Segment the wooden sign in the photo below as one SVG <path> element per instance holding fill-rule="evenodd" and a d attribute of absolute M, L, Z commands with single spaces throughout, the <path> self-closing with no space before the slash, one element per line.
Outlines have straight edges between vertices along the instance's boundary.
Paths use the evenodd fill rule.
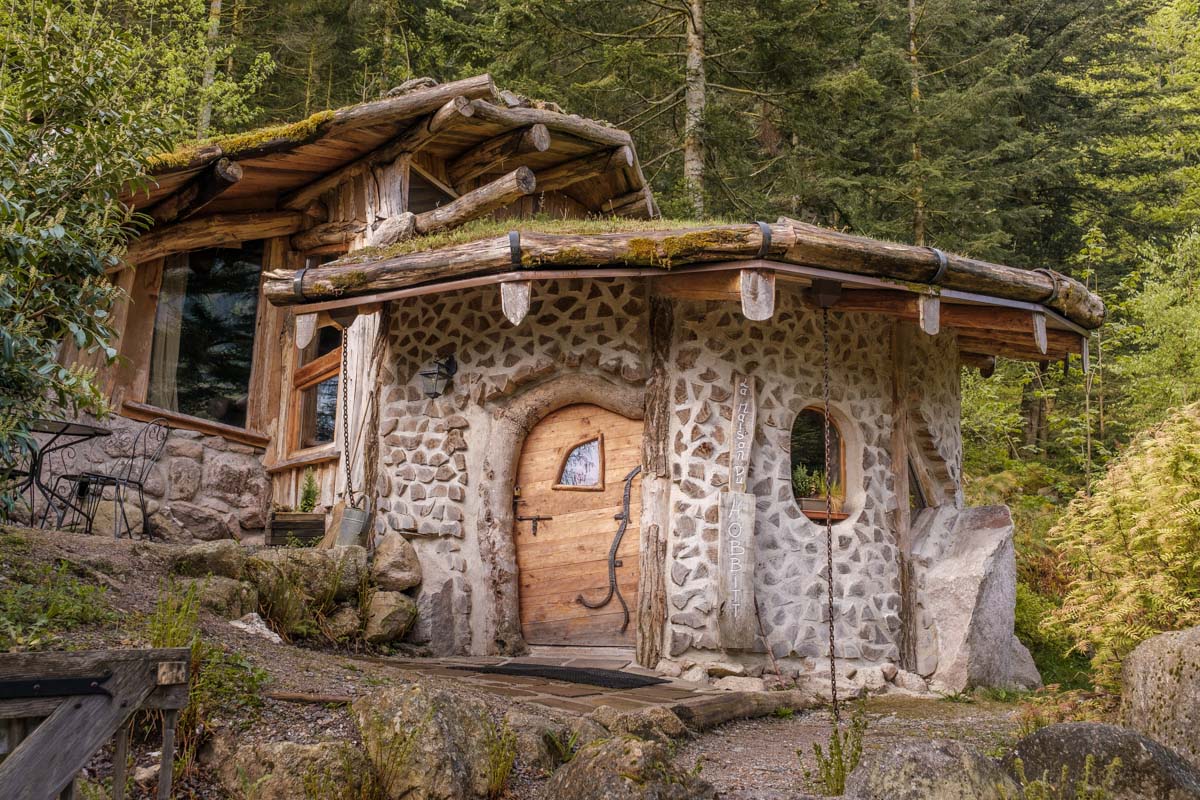
<path fill-rule="evenodd" d="M 734 372 L 733 378 L 733 405 L 731 421 L 729 490 L 733 492 L 746 492 L 747 482 L 756 423 L 756 383 L 753 377 Z"/>
<path fill-rule="evenodd" d="M 720 494 L 719 517 L 718 589 L 718 624 L 721 646 L 726 649 L 750 649 L 754 647 L 758 629 L 755 604 L 754 587 L 755 556 L 754 531 L 756 512 L 754 495 L 731 491 Z"/>

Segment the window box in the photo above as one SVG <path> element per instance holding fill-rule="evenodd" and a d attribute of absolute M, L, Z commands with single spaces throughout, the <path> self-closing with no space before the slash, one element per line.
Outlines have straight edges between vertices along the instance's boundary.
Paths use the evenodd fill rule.
<path fill-rule="evenodd" d="M 296 542 L 303 546 L 314 546 L 324 537 L 326 529 L 326 515 L 322 512 L 293 512 L 273 511 L 271 516 L 266 535 L 266 545 L 281 546 Z"/>

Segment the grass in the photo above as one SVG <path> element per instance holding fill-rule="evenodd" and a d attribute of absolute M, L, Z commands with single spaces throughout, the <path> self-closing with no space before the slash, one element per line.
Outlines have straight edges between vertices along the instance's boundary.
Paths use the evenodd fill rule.
<path fill-rule="evenodd" d="M 487 798 L 491 800 L 498 798 L 504 793 L 515 762 L 516 754 L 516 737 L 506 720 L 498 724 L 485 719 L 484 743 L 486 755 Z"/>
<path fill-rule="evenodd" d="M 203 640 L 199 626 L 199 586 L 195 583 L 181 585 L 172 579 L 162 586 L 154 610 L 147 621 L 146 636 L 151 647 L 190 647 L 188 704 L 180 715 L 177 727 L 178 755 L 176 770 L 189 770 L 200 747 L 210 736 L 215 718 L 232 719 L 248 713 L 252 715 L 261 705 L 260 693 L 269 678 L 265 671 L 255 667 L 239 654 Z M 156 727 L 160 714 L 149 714 L 141 720 L 143 733 Z"/>
<path fill-rule="evenodd" d="M 866 706 L 860 703 L 856 706 L 849 725 L 844 732 L 836 727 L 831 731 L 827 755 L 819 743 L 813 743 L 813 751 L 818 766 L 815 776 L 809 771 L 805 770 L 805 776 L 815 787 L 819 791 L 828 796 L 841 796 L 845 791 L 846 778 L 858 765 L 861 759 L 863 747 L 863 740 L 867 727 Z"/>
<path fill-rule="evenodd" d="M 1094 756 L 1088 755 L 1085 760 L 1083 775 L 1072 781 L 1068 767 L 1064 765 L 1057 781 L 1051 781 L 1047 772 L 1034 780 L 1028 780 L 1023 763 L 1020 759 L 1015 760 L 1014 766 L 1019 786 L 1019 794 L 1013 795 L 1002 789 L 1001 793 L 1005 800 L 1109 800 L 1121 762 L 1119 758 L 1111 761 L 1102 773 L 1097 774 Z"/>
<path fill-rule="evenodd" d="M 111 622 L 116 618 L 107 598 L 107 588 L 80 580 L 73 572 L 70 563 L 60 561 L 53 565 L 32 563 L 29 559 L 30 546 L 21 536 L 9 533 L 0 538 L 0 652 L 15 652 L 39 650 L 63 646 L 63 634 L 82 626 Z"/>
<path fill-rule="evenodd" d="M 649 232 L 690 228 L 713 225 L 734 224 L 720 219 L 666 219 L 640 220 L 620 218 L 558 219 L 545 216 L 538 216 L 524 220 L 509 220 L 477 219 L 450 230 L 412 238 L 385 247 L 363 248 L 339 260 L 338 264 L 362 263 L 379 259 L 438 249 L 506 235 L 510 230 L 518 230 L 524 233 L 575 234 L 580 235 L 644 231 Z"/>

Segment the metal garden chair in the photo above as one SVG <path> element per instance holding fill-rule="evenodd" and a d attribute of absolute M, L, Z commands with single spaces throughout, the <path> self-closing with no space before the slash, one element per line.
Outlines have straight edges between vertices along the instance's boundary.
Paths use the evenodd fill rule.
<path fill-rule="evenodd" d="M 117 463 L 116 469 L 109 473 L 86 471 L 58 476 L 55 481 L 56 488 L 61 481 L 71 483 L 70 494 L 76 502 L 71 504 L 72 517 L 81 516 L 84 524 L 84 533 L 91 534 L 97 510 L 103 500 L 110 499 L 113 504 L 113 538 L 119 538 L 123 530 L 133 539 L 133 531 L 126 509 L 126 501 L 136 497 L 142 520 L 142 535 L 147 538 L 152 537 L 145 501 L 145 483 L 151 470 L 163 452 L 170 429 L 165 419 L 157 418 L 146 423 L 135 435 L 128 455 Z"/>

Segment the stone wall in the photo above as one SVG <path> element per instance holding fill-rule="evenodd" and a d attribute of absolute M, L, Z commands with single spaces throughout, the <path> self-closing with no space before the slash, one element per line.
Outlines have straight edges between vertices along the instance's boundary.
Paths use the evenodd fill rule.
<path fill-rule="evenodd" d="M 383 381 L 377 532 L 397 531 L 414 541 L 426 577 L 418 598 L 422 619 L 413 635 L 439 652 L 487 652 L 493 644 L 486 624 L 501 576 L 491 574 L 480 539 L 489 511 L 479 500 L 486 451 L 496 419 L 512 398 L 563 373 L 598 373 L 625 384 L 642 384 L 648 374 L 646 289 L 642 283 L 598 280 L 536 283 L 529 316 L 517 328 L 505 321 L 495 287 L 395 302 Z M 821 401 L 821 316 L 801 303 L 797 292 L 781 286 L 773 320 L 748 323 L 733 303 L 679 302 L 671 367 L 671 527 L 668 550 L 668 653 L 672 658 L 722 658 L 716 623 L 718 497 L 727 485 L 732 376 L 736 369 L 758 380 L 758 422 L 748 488 L 757 498 L 757 592 L 765 637 L 743 660 L 763 662 L 765 648 L 803 668 L 827 650 L 824 528 L 803 515 L 791 495 L 789 437 L 796 413 Z M 832 410 L 845 439 L 849 518 L 834 527 L 840 657 L 865 664 L 897 660 L 900 625 L 898 555 L 888 516 L 895 508 L 890 459 L 892 376 L 890 319 L 864 314 L 831 314 Z M 911 370 L 919 387 L 914 406 L 936 454 L 956 482 L 959 468 L 957 351 L 952 333 L 919 341 L 911 355 Z M 438 356 L 453 352 L 460 366 L 450 393 L 436 400 L 423 399 L 418 372 Z"/>
<path fill-rule="evenodd" d="M 747 322 L 733 306 L 694 304 L 685 308 L 673 360 L 673 525 L 669 554 L 669 656 L 680 657 L 691 648 L 718 650 L 716 583 L 719 497 L 728 478 L 729 395 L 735 369 L 758 378 L 758 425 L 747 490 L 757 497 L 755 588 L 765 642 L 776 658 L 816 659 L 828 651 L 824 526 L 805 517 L 793 499 L 790 480 L 790 432 L 795 416 L 806 407 L 821 405 L 823 357 L 820 313 L 805 306 L 794 293 L 780 291 L 774 318 L 766 323 Z M 866 314 L 830 314 L 831 411 L 844 438 L 848 518 L 833 525 L 838 657 L 866 662 L 897 661 L 900 599 L 897 546 L 887 516 L 895 507 L 890 458 L 891 408 L 890 320 Z M 921 411 L 938 421 L 937 442 L 957 465 L 957 358 L 952 335 L 921 342 Z M 924 393 L 925 385 L 936 385 L 937 392 Z"/>
<path fill-rule="evenodd" d="M 270 481 L 261 463 L 262 450 L 190 430 L 171 430 L 161 456 L 151 469 L 145 482 L 146 505 L 153 534 L 171 541 L 231 539 L 240 539 L 243 535 L 261 533 L 266 523 L 271 493 Z M 87 422 L 109 428 L 114 434 L 81 444 L 59 459 L 52 456 L 51 472 L 57 474 L 84 470 L 115 475 L 123 460 L 130 455 L 133 441 L 145 423 L 115 416 L 105 420 L 82 419 Z M 112 530 L 111 503 L 101 503 L 95 523 L 95 533 L 104 534 Z M 126 501 L 127 513 L 136 506 L 136 498 Z"/>

